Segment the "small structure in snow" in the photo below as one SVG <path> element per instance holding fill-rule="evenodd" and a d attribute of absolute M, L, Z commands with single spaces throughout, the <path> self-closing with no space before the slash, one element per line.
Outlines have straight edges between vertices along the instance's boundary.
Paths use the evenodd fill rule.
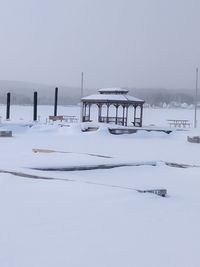
<path fill-rule="evenodd" d="M 155 194 L 159 196 L 165 197 L 167 194 L 167 190 L 165 189 L 149 189 L 147 190 L 137 190 L 138 192 L 143 193 L 151 193 Z"/>
<path fill-rule="evenodd" d="M 143 105 L 145 101 L 134 97 L 127 94 L 129 90 L 120 88 L 108 88 L 104 89 L 100 89 L 98 94 L 91 95 L 83 98 L 81 100 L 83 104 L 82 109 L 82 121 L 87 122 L 91 120 L 91 106 L 95 104 L 98 108 L 98 122 L 108 123 L 112 123 L 120 125 L 127 126 L 128 120 L 128 116 L 129 108 L 133 107 L 133 118 L 132 122 L 134 126 L 138 126 L 141 127 L 142 125 L 143 109 Z M 113 116 L 110 115 L 110 107 L 114 105 L 115 111 L 115 115 Z M 103 109 L 104 105 L 106 108 L 106 115 L 103 114 Z"/>
<path fill-rule="evenodd" d="M 200 143 L 200 136 L 194 136 L 192 137 L 188 136 L 187 139 L 188 142 L 195 143 Z"/>
<path fill-rule="evenodd" d="M 0 137 L 12 137 L 12 131 L 8 130 L 0 130 Z"/>

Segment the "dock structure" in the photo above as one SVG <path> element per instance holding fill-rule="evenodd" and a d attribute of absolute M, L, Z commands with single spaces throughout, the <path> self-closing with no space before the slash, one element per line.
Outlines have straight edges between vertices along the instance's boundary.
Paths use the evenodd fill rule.
<path fill-rule="evenodd" d="M 33 98 L 33 121 L 37 121 L 37 112 L 38 98 L 38 94 L 35 90 Z"/>
<path fill-rule="evenodd" d="M 118 125 L 127 126 L 128 120 L 129 109 L 132 108 L 133 110 L 133 117 L 132 122 L 134 126 L 142 127 L 143 110 L 143 106 L 145 101 L 134 97 L 127 94 L 129 90 L 120 88 L 107 88 L 99 90 L 99 94 L 96 94 L 84 97 L 81 99 L 82 103 L 82 122 L 86 122 L 91 121 L 91 106 L 96 105 L 98 109 L 98 122 L 107 123 L 112 123 Z M 115 109 L 115 116 L 111 116 L 110 111 L 112 105 Z"/>
<path fill-rule="evenodd" d="M 141 127 L 143 128 L 139 127 L 131 128 L 126 127 L 128 128 L 123 128 L 109 127 L 108 129 L 110 133 L 116 135 L 129 134 L 133 134 L 138 132 L 139 131 L 156 132 L 163 132 L 167 134 L 170 134 L 173 130 L 171 129 L 159 128 L 155 128 Z"/>

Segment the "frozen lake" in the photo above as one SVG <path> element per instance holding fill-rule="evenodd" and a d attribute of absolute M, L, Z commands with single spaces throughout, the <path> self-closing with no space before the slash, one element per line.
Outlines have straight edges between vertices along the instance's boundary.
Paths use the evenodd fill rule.
<path fill-rule="evenodd" d="M 143 124 L 146 125 L 154 124 L 158 126 L 168 126 L 167 119 L 185 119 L 190 120 L 193 124 L 194 116 L 194 110 L 188 109 L 171 109 L 149 108 L 144 108 Z M 33 106 L 23 106 L 11 105 L 11 121 L 17 122 L 18 121 L 24 121 L 29 122 L 33 120 Z M 58 115 L 72 115 L 77 116 L 80 120 L 80 106 L 58 106 Z M 48 119 L 49 115 L 53 115 L 54 110 L 54 106 L 44 106 L 38 105 L 38 121 L 44 122 Z M 6 117 L 6 106 L 2 105 L 0 107 L 0 112 L 2 121 L 4 121 Z M 95 122 L 97 119 L 97 110 L 93 105 L 91 112 L 91 119 Z M 132 125 L 130 121 L 133 121 L 133 110 L 129 109 L 129 125 Z M 110 114 L 115 115 L 114 111 L 111 107 Z M 200 117 L 200 110 L 198 110 L 198 117 Z M 104 111 L 106 115 L 106 110 L 104 110 Z"/>
<path fill-rule="evenodd" d="M 187 143 L 187 136 L 199 135 L 200 128 L 195 130 L 191 128 L 186 131 L 174 131 L 170 134 L 142 131 L 135 134 L 125 135 L 113 135 L 109 133 L 106 125 L 99 125 L 99 130 L 92 132 L 82 132 L 85 125 L 78 123 L 64 126 L 57 123 L 45 123 L 48 116 L 53 114 L 53 106 L 38 106 L 38 113 L 41 123 L 34 123 L 31 128 L 23 122 L 32 122 L 33 108 L 29 106 L 11 106 L 11 118 L 10 122 L 5 121 L 5 106 L 1 106 L 2 129 L 11 129 L 14 137 L 8 138 L 0 138 L 0 209 L 1 213 L 0 226 L 0 267 L 25 267 L 29 266 L 38 267 L 64 267 L 68 266 L 77 267 L 133 267 L 153 267 L 157 266 L 168 267 L 200 267 L 199 249 L 200 231 L 200 196 L 199 192 L 200 182 L 199 178 L 200 154 L 199 144 Z M 154 124 L 158 126 L 167 126 L 167 119 L 186 119 L 193 120 L 194 111 L 183 109 L 145 109 L 144 116 L 144 125 Z M 66 107 L 59 106 L 57 114 L 72 115 L 80 116 L 80 108 L 76 106 Z M 167 189 L 168 194 L 166 198 L 148 193 L 140 193 L 135 190 L 158 189 Z M 72 171 L 58 171 L 63 168 L 67 169 L 86 166 L 93 167 L 100 167 L 92 170 Z M 170 167 L 166 162 L 191 165 L 187 168 Z M 32 153 L 35 148 L 44 150 L 49 153 Z M 124 166 L 105 169 L 100 166 L 120 165 Z"/>

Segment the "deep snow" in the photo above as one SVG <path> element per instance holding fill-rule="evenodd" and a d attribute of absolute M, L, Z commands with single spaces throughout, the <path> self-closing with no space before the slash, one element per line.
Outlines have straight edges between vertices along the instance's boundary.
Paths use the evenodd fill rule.
<path fill-rule="evenodd" d="M 167 161 L 188 164 L 195 164 L 200 165 L 200 144 L 187 143 L 187 135 L 197 134 L 200 129 L 185 131 L 176 131 L 169 135 L 164 133 L 148 132 L 139 132 L 135 134 L 118 136 L 112 135 L 108 132 L 106 125 L 102 125 L 97 132 L 81 132 L 84 125 L 73 124 L 68 127 L 60 127 L 58 123 L 50 124 L 43 124 L 50 111 L 49 107 L 40 107 L 41 117 L 41 122 L 29 127 L 32 123 L 27 114 L 31 113 L 29 107 L 17 108 L 10 123 L 2 120 L 2 129 L 13 129 L 13 138 L 0 138 L 0 170 L 9 170 L 56 178 L 61 180 L 39 180 L 14 176 L 10 174 L 0 173 L 0 209 L 1 213 L 0 228 L 0 266 L 6 267 L 45 266 L 96 266 L 100 267 L 115 266 L 140 266 L 185 267 L 192 266 L 196 267 L 200 265 L 199 245 L 200 233 L 199 227 L 200 219 L 199 168 L 189 168 L 185 169 L 168 167 L 160 161 Z M 104 170 L 65 172 L 54 171 L 48 172 L 33 170 L 34 167 L 46 167 L 53 166 L 58 167 L 130 162 L 153 162 L 158 162 L 157 166 L 124 167 Z M 147 109 L 145 113 L 146 126 L 152 122 L 158 126 L 167 126 L 166 120 L 177 116 L 191 119 L 192 110 L 177 110 L 177 112 L 169 110 L 153 110 Z M 117 187 L 111 185 L 141 189 L 164 188 L 168 189 L 168 197 L 164 198 L 151 194 L 141 194 L 135 191 Z M 33 153 L 32 148 L 43 148 L 74 153 Z M 63 114 L 78 115 L 80 111 L 75 106 L 64 111 L 64 107 L 58 107 Z M 94 157 L 83 153 L 89 153 L 106 155 L 113 158 Z"/>

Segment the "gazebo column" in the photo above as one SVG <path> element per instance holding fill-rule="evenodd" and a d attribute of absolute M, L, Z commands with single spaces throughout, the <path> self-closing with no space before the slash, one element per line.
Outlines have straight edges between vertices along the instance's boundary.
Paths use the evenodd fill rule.
<path fill-rule="evenodd" d="M 142 127 L 143 117 L 143 105 L 140 105 L 140 127 Z"/>
<path fill-rule="evenodd" d="M 115 105 L 116 109 L 115 123 L 116 125 L 118 121 L 118 111 L 119 105 Z"/>
<path fill-rule="evenodd" d="M 106 120 L 108 124 L 109 121 L 109 110 L 110 104 L 107 104 L 107 117 Z"/>
<path fill-rule="evenodd" d="M 124 123 L 125 121 L 124 122 L 125 114 L 125 106 L 123 104 L 123 111 L 122 124 L 124 127 Z"/>
<path fill-rule="evenodd" d="M 85 106 L 85 120 L 83 121 L 87 121 L 87 109 L 88 103 L 86 103 Z"/>
<path fill-rule="evenodd" d="M 84 118 L 85 114 L 84 113 L 85 107 L 85 103 L 82 103 L 81 112 L 81 121 L 84 122 Z"/>
<path fill-rule="evenodd" d="M 127 127 L 128 119 L 128 110 L 129 106 L 127 104 L 126 109 L 126 119 L 125 124 Z"/>
<path fill-rule="evenodd" d="M 101 122 L 102 110 L 102 104 L 97 104 L 98 108 L 98 122 Z"/>
<path fill-rule="evenodd" d="M 82 122 L 85 122 L 86 113 L 86 109 L 87 103 L 84 103 L 83 101 L 82 110 Z"/>
<path fill-rule="evenodd" d="M 86 122 L 87 114 L 87 109 L 88 103 L 85 103 L 85 120 Z"/>
<path fill-rule="evenodd" d="M 134 106 L 134 126 L 136 126 L 136 110 L 137 106 L 135 104 Z"/>
<path fill-rule="evenodd" d="M 90 121 L 90 117 L 91 109 L 91 104 L 87 105 L 89 106 L 88 111 L 88 121 Z"/>

